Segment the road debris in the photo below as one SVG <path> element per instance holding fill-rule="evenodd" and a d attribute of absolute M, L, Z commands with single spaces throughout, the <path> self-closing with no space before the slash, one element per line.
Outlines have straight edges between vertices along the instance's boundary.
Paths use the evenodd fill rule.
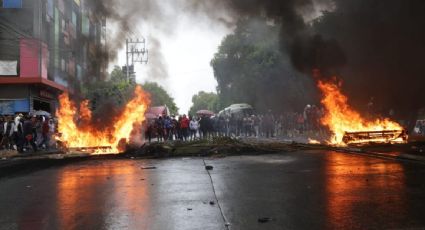
<path fill-rule="evenodd" d="M 208 165 L 204 167 L 206 168 L 204 169 L 209 170 L 213 170 L 213 166 L 209 165 Z"/>
<path fill-rule="evenodd" d="M 156 169 L 156 167 L 154 166 L 143 166 L 140 168 L 144 170 L 149 169 Z"/>
<path fill-rule="evenodd" d="M 260 223 L 266 223 L 273 220 L 272 218 L 268 217 L 261 217 L 263 218 L 259 218 L 258 221 Z"/>

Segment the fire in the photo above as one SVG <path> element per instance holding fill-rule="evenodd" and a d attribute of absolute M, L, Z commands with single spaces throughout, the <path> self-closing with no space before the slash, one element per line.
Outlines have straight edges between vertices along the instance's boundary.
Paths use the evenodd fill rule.
<path fill-rule="evenodd" d="M 150 102 L 148 95 L 144 92 L 140 86 L 135 87 L 134 97 L 126 105 L 121 114 L 114 119 L 114 123 L 104 129 L 100 130 L 93 126 L 90 121 L 92 117 L 91 111 L 88 107 L 89 103 L 87 100 L 82 102 L 78 108 L 74 102 L 70 100 L 66 92 L 59 97 L 60 107 L 55 115 L 59 118 L 58 131 L 61 135 L 59 139 L 65 144 L 67 148 L 93 148 L 95 154 L 110 153 L 117 153 L 123 150 L 121 146 L 124 140 L 124 144 L 128 142 L 134 126 L 140 126 L 145 119 L 144 115 Z"/>
<path fill-rule="evenodd" d="M 311 144 L 321 144 L 321 142 L 317 140 L 309 138 L 308 139 L 308 143 Z"/>
<path fill-rule="evenodd" d="M 389 118 L 369 120 L 361 116 L 361 114 L 349 106 L 347 97 L 341 92 L 340 88 L 341 84 L 335 79 L 328 81 L 318 80 L 318 87 L 324 95 L 321 101 L 326 110 L 325 114 L 321 119 L 321 123 L 329 128 L 332 133 L 331 139 L 329 140 L 330 144 L 339 145 L 345 145 L 343 138 L 346 133 L 367 131 L 385 131 L 399 133 L 401 134 L 404 130 L 402 126 L 395 122 L 388 119 Z M 387 135 L 386 137 L 379 137 L 373 138 L 373 142 L 386 142 L 389 140 Z M 355 139 L 352 143 L 370 142 L 367 140 L 359 138 L 357 141 Z M 390 141 L 405 141 L 398 136 L 397 136 Z"/>

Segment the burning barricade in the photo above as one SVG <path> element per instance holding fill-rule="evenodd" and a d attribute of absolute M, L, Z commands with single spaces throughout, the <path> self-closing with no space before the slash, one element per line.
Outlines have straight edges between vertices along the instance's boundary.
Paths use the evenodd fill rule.
<path fill-rule="evenodd" d="M 127 103 L 121 112 L 113 120 L 113 124 L 107 124 L 101 129 L 92 124 L 92 115 L 88 105 L 88 101 L 83 101 L 78 107 L 69 97 L 66 93 L 60 96 L 60 107 L 56 114 L 59 119 L 58 128 L 59 135 L 56 138 L 61 144 L 65 148 L 69 150 L 74 150 L 96 154 L 107 154 L 118 153 L 124 150 L 125 145 L 129 140 L 134 127 L 141 127 L 142 122 L 145 121 L 145 114 L 150 102 L 148 95 L 144 92 L 139 85 L 135 89 L 133 98 Z M 79 120 L 78 124 L 75 120 Z"/>
<path fill-rule="evenodd" d="M 365 118 L 357 111 L 350 107 L 348 103 L 348 98 L 340 91 L 341 83 L 335 78 L 328 80 L 319 80 L 317 85 L 323 95 L 321 102 L 325 108 L 325 114 L 320 120 L 322 125 L 328 127 L 332 134 L 331 138 L 328 140 L 328 144 L 337 145 L 357 144 L 374 142 L 395 143 L 402 143 L 406 142 L 408 137 L 406 132 L 402 126 L 396 122 L 392 121 L 388 118 L 382 119 L 369 120 Z"/>

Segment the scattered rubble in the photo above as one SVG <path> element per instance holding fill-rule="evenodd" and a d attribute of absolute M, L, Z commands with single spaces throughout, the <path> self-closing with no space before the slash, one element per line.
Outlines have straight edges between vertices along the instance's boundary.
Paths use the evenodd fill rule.
<path fill-rule="evenodd" d="M 140 168 L 144 170 L 149 169 L 156 169 L 156 167 L 154 166 L 143 166 Z"/>
<path fill-rule="evenodd" d="M 146 144 L 140 147 L 134 148 L 130 148 L 123 154 L 129 157 L 141 157 L 148 156 L 157 158 L 179 156 L 207 156 L 217 158 L 225 157 L 229 155 L 274 153 L 279 152 L 288 152 L 305 149 L 320 149 L 331 148 L 328 146 L 315 144 L 315 145 L 290 142 L 292 143 L 284 142 L 269 142 L 255 141 L 250 139 L 248 140 L 243 140 L 227 137 L 217 137 L 207 140 L 199 140 L 190 142 L 174 141 Z"/>
<path fill-rule="evenodd" d="M 209 170 L 213 170 L 213 166 L 209 165 L 208 165 L 204 167 L 206 168 L 204 169 Z"/>
<path fill-rule="evenodd" d="M 263 218 L 259 218 L 258 221 L 260 223 L 266 223 L 273 220 L 272 218 L 268 217 L 261 217 Z"/>

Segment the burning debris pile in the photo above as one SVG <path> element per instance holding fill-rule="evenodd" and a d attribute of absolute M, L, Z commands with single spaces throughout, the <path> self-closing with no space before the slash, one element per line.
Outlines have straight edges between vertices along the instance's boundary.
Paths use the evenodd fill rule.
<path fill-rule="evenodd" d="M 330 80 L 319 80 L 317 85 L 323 95 L 321 102 L 327 111 L 321 119 L 321 123 L 330 129 L 332 136 L 329 141 L 330 144 L 337 145 L 354 144 L 372 142 L 405 142 L 407 139 L 407 135 L 403 127 L 399 124 L 386 118 L 382 119 L 369 120 L 364 117 L 358 112 L 349 106 L 347 97 L 342 93 L 340 88 L 342 84 L 335 77 Z"/>
<path fill-rule="evenodd" d="M 96 154 L 118 153 L 124 150 L 125 146 L 129 141 L 134 127 L 140 127 L 145 118 L 144 114 L 148 107 L 150 102 L 148 95 L 144 92 L 140 86 L 136 86 L 134 96 L 125 106 L 119 115 L 113 118 L 113 124 L 106 124 L 102 129 L 92 124 L 92 115 L 88 105 L 90 104 L 87 100 L 82 102 L 79 107 L 70 99 L 68 94 L 62 94 L 59 99 L 60 101 L 60 107 L 56 114 L 59 120 L 58 131 L 61 135 L 57 138 L 64 144 L 67 149 L 78 149 Z"/>

